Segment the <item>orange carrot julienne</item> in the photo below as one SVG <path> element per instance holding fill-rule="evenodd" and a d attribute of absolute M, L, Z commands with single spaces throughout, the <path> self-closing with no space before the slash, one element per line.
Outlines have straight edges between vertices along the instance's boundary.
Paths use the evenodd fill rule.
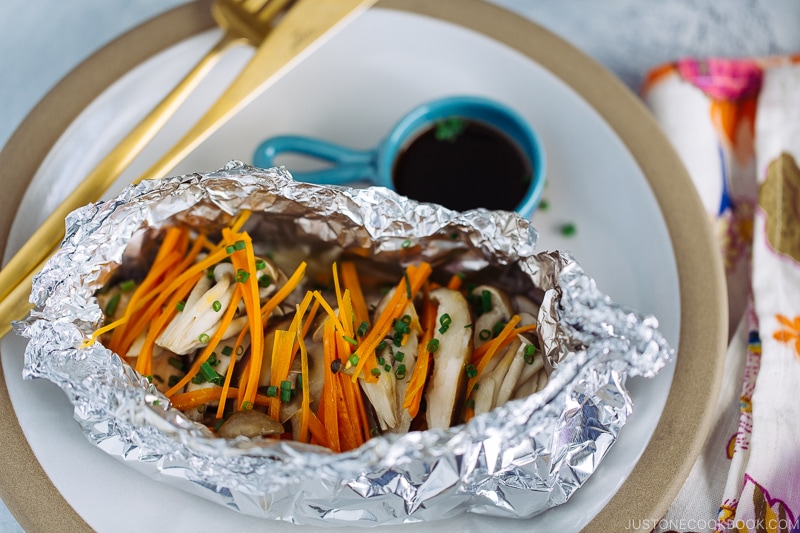
<path fill-rule="evenodd" d="M 307 351 L 302 330 L 299 327 L 297 335 L 300 349 L 301 365 L 302 392 L 300 421 L 299 440 L 302 442 L 309 442 L 309 425 L 310 405 L 309 368 Z"/>
<path fill-rule="evenodd" d="M 505 338 L 509 337 L 514 329 L 521 319 L 520 315 L 514 315 L 505 326 L 494 340 L 495 341 L 485 354 L 476 368 L 477 372 L 475 376 L 469 379 L 467 386 L 467 391 L 466 398 L 470 397 L 474 388 L 475 384 L 488 363 L 499 350 L 500 346 Z"/>
<path fill-rule="evenodd" d="M 447 285 L 447 288 L 453 290 L 459 290 L 461 287 L 463 281 L 463 277 L 459 274 L 453 274 L 450 279 Z"/>
<path fill-rule="evenodd" d="M 510 344 L 516 336 L 516 335 L 537 330 L 537 324 L 530 324 L 530 325 L 518 327 L 511 331 L 509 335 L 502 340 L 497 349 L 502 349 Z M 488 350 L 494 345 L 499 338 L 499 336 L 487 342 L 474 350 L 472 355 L 471 362 L 473 364 L 479 363 Z"/>
<path fill-rule="evenodd" d="M 403 403 L 403 408 L 407 410 L 412 418 L 416 417 L 419 411 L 422 395 L 427 378 L 431 355 L 428 350 L 428 344 L 434 335 L 436 324 L 437 306 L 427 297 L 423 303 L 422 320 L 423 335 L 418 346 L 417 360 L 407 387 L 405 397 Z"/>
<path fill-rule="evenodd" d="M 237 284 L 234 290 L 233 296 L 216 330 L 201 353 L 195 359 L 191 367 L 184 377 L 179 380 L 177 384 L 165 392 L 165 395 L 169 397 L 175 394 L 185 386 L 198 372 L 202 364 L 206 362 L 218 344 L 233 318 L 238 306 L 239 301 L 241 297 L 241 287 Z"/>
<path fill-rule="evenodd" d="M 358 324 L 369 321 L 369 313 L 358 276 L 355 264 L 351 261 L 346 261 L 341 265 L 342 277 L 342 281 L 344 288 L 350 291 L 351 295 L 353 310 Z"/>
<path fill-rule="evenodd" d="M 351 380 L 356 381 L 361 374 L 368 360 L 375 360 L 375 350 L 388 333 L 393 320 L 399 318 L 405 308 L 424 284 L 432 272 L 430 264 L 424 261 L 417 267 L 409 265 L 390 300 L 378 318 L 369 334 L 364 338 L 357 351 L 359 360 Z"/>

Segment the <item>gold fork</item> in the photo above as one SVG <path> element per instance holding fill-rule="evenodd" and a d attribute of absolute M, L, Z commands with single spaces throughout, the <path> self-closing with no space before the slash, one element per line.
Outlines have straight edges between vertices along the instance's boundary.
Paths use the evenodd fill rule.
<path fill-rule="evenodd" d="M 209 110 L 169 151 L 133 183 L 163 176 L 217 129 L 281 76 L 323 42 L 323 37 L 328 36 L 374 4 L 378 0 L 296 0 L 290 9 L 282 14 L 281 20 L 269 33 L 248 64 Z M 8 332 L 12 321 L 23 318 L 32 307 L 27 301 L 33 275 L 41 269 L 63 234 L 63 219 L 69 212 L 96 199 L 113 181 L 103 182 L 104 177 L 94 172 L 89 176 L 98 181 L 85 188 L 88 177 L 78 188 L 88 189 L 81 198 L 74 191 L 61 206 L 70 202 L 63 216 L 50 215 L 46 222 L 57 219 L 46 228 L 43 224 L 0 273 L 0 294 L 6 295 L 0 303 L 0 338 Z M 15 264 L 15 271 L 4 274 L 19 256 L 18 264 L 26 266 L 27 271 Z M 244 0 L 250 4 L 259 0 Z M 103 189 L 96 183 L 105 183 Z M 234 0 L 226 0 L 231 6 Z"/>
<path fill-rule="evenodd" d="M 0 272 L 0 298 L 6 297 L 24 275 L 29 273 L 50 251 L 56 247 L 63 236 L 64 219 L 73 210 L 97 199 L 107 189 L 159 131 L 216 63 L 225 51 L 235 44 L 248 43 L 258 47 L 270 32 L 274 20 L 295 0 L 215 0 L 212 6 L 212 14 L 217 23 L 224 31 L 223 36 L 164 99 L 112 150 L 53 212 Z"/>

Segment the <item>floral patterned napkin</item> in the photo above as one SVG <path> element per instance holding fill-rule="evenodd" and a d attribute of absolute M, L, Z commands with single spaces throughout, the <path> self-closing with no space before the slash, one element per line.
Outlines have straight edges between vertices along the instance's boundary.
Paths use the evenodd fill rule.
<path fill-rule="evenodd" d="M 691 175 L 717 233 L 726 268 L 731 322 L 731 336 L 714 425 L 699 459 L 666 516 L 649 524 L 661 532 L 800 532 L 800 286 L 800 55 L 749 60 L 690 59 L 664 65 L 650 72 L 642 95 L 678 152 Z"/>

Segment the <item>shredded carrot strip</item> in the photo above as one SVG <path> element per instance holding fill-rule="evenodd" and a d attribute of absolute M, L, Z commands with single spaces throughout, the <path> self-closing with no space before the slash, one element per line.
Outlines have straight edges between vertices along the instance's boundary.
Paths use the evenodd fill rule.
<path fill-rule="evenodd" d="M 220 387 L 207 387 L 173 395 L 170 399 L 173 407 L 180 410 L 185 410 L 220 399 L 224 390 Z M 238 392 L 236 388 L 231 388 L 225 393 L 230 397 L 234 397 Z"/>
<path fill-rule="evenodd" d="M 422 395 L 427 378 L 431 355 L 428 350 L 428 344 L 434 335 L 436 324 L 437 306 L 426 296 L 423 306 L 421 319 L 423 331 L 423 335 L 418 345 L 417 358 L 413 371 L 406 390 L 406 394 L 403 403 L 403 408 L 407 409 L 412 418 L 416 417 L 419 411 Z"/>
<path fill-rule="evenodd" d="M 313 438 L 311 442 L 329 448 L 328 437 L 324 426 L 314 413 L 309 410 L 308 415 L 308 428 Z"/>
<path fill-rule="evenodd" d="M 344 288 L 350 291 L 353 309 L 357 323 L 360 324 L 365 321 L 369 322 L 369 313 L 358 276 L 355 264 L 351 261 L 346 261 L 341 265 L 342 280 Z"/>
<path fill-rule="evenodd" d="M 305 271 L 307 266 L 306 262 L 301 262 L 300 264 L 292 275 L 287 281 L 262 307 L 261 315 L 262 319 L 262 322 L 265 322 L 274 309 L 297 287 L 305 275 Z"/>
<path fill-rule="evenodd" d="M 235 233 L 239 233 L 244 225 L 250 217 L 252 213 L 251 210 L 244 209 L 237 215 L 230 226 L 230 230 Z"/>
<path fill-rule="evenodd" d="M 356 369 L 351 379 L 355 382 L 361 374 L 368 360 L 375 361 L 375 350 L 388 333 L 394 319 L 399 318 L 407 305 L 414 297 L 431 274 L 432 270 L 430 264 L 423 261 L 418 267 L 410 266 L 406 269 L 405 275 L 400 281 L 393 295 L 369 333 L 363 340 L 358 349 L 359 359 Z"/>
<path fill-rule="evenodd" d="M 510 344 L 516 336 L 516 335 L 536 330 L 537 326 L 534 324 L 522 326 L 513 330 L 508 336 L 503 339 L 498 347 L 498 350 L 504 348 Z M 472 355 L 471 362 L 473 364 L 479 363 L 483 357 L 491 347 L 493 345 L 497 343 L 500 338 L 498 335 L 498 337 L 487 342 L 474 350 Z"/>
<path fill-rule="evenodd" d="M 324 298 L 319 291 L 314 291 L 313 296 L 326 312 L 334 324 L 334 328 L 342 334 L 345 334 L 345 329 L 339 318 L 336 313 L 333 309 Z"/>
<path fill-rule="evenodd" d="M 241 385 L 246 381 L 248 375 L 249 375 L 251 364 L 250 358 L 246 361 L 242 374 L 240 376 L 238 392 L 236 396 L 237 401 L 236 406 L 236 410 L 241 410 L 244 404 L 245 387 Z M 270 403 L 268 401 L 267 405 Z"/>
<path fill-rule="evenodd" d="M 448 283 L 446 288 L 453 290 L 459 290 L 461 287 L 463 279 L 459 274 L 453 274 Z"/>
<path fill-rule="evenodd" d="M 194 361 L 191 367 L 184 377 L 179 380 L 177 384 L 165 392 L 165 396 L 169 397 L 175 394 L 185 386 L 198 372 L 202 364 L 206 362 L 216 347 L 230 324 L 237 309 L 242 290 L 238 283 L 234 290 L 233 296 L 222 318 L 218 327 L 201 353 Z"/>
<path fill-rule="evenodd" d="M 337 413 L 339 417 L 339 429 L 342 451 L 346 451 L 354 449 L 358 447 L 363 443 L 361 431 L 353 393 L 353 384 L 344 373 L 338 373 L 334 377 L 338 379 L 337 404 Z"/>
<path fill-rule="evenodd" d="M 319 409 L 320 411 L 320 418 L 326 430 L 329 448 L 336 452 L 341 452 L 341 447 L 339 437 L 338 419 L 336 411 L 337 381 L 336 376 L 332 374 L 331 368 L 331 364 L 336 357 L 336 340 L 335 327 L 333 321 L 329 319 L 325 321 L 323 328 L 324 367 L 325 377 L 323 384 L 323 391 Z"/>
<path fill-rule="evenodd" d="M 296 329 L 287 331 L 283 330 L 275 330 L 274 337 L 271 365 L 271 385 L 279 387 L 282 381 L 288 376 L 290 355 L 296 336 Z M 272 418 L 279 419 L 281 403 L 279 396 L 277 395 L 271 398 L 269 413 Z"/>
<path fill-rule="evenodd" d="M 297 339 L 300 347 L 301 365 L 302 393 L 301 408 L 300 428 L 298 437 L 301 442 L 309 442 L 310 393 L 309 373 L 307 349 L 304 340 L 304 335 L 301 329 L 298 327 L 297 335 Z"/>
<path fill-rule="evenodd" d="M 151 373 L 152 354 L 155 341 L 164 330 L 177 312 L 177 304 L 181 300 L 190 292 L 192 288 L 198 281 L 200 273 L 193 278 L 188 279 L 178 290 L 174 292 L 167 302 L 166 307 L 162 310 L 157 308 L 155 317 L 147 333 L 141 350 L 137 359 L 136 370 L 145 376 Z M 164 296 L 168 296 L 165 292 Z"/>
<path fill-rule="evenodd" d="M 481 360 L 477 367 L 477 372 L 475 376 L 469 379 L 467 386 L 467 392 L 466 397 L 469 398 L 473 390 L 475 384 L 488 363 L 499 350 L 500 346 L 504 340 L 510 336 L 514 329 L 521 319 L 519 315 L 514 315 L 500 332 L 492 345 L 487 351 Z"/>
<path fill-rule="evenodd" d="M 362 443 L 365 442 L 371 438 L 369 423 L 363 398 L 362 396 L 360 387 L 354 385 L 353 387 L 358 416 L 363 434 L 363 439 Z"/>

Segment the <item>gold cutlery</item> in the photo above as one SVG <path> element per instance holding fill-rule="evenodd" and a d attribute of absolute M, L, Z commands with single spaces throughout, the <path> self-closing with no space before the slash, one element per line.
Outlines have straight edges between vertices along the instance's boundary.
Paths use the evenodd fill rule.
<path fill-rule="evenodd" d="M 273 83 L 323 43 L 323 37 L 329 36 L 374 4 L 378 0 L 296 0 L 287 11 L 280 13 L 280 7 L 272 17 L 281 14 L 281 20 L 271 28 L 251 59 L 216 102 L 184 136 L 152 166 L 133 182 L 162 177 L 221 126 L 247 105 Z M 112 153 L 102 162 L 109 166 L 101 171 L 94 170 L 42 225 L 0 272 L 0 337 L 8 332 L 12 321 L 24 318 L 32 307 L 27 301 L 33 275 L 41 269 L 52 251 L 64 236 L 64 219 L 69 212 L 97 199 L 114 180 L 133 158 L 126 155 L 130 151 L 140 152 L 145 143 L 137 139 L 129 144 L 125 152 Z M 264 0 L 219 0 L 214 6 L 253 5 Z M 151 138 L 166 120 L 160 119 L 154 126 L 136 126 Z M 197 83 L 190 80 L 184 89 L 187 96 Z M 272 2 L 285 4 L 285 0 L 270 0 L 264 7 L 269 7 Z M 219 48 L 227 38 L 223 38 L 214 49 Z M 237 34 L 239 39 L 248 39 L 245 35 Z M 249 12 L 242 9 L 238 13 L 242 15 Z"/>

